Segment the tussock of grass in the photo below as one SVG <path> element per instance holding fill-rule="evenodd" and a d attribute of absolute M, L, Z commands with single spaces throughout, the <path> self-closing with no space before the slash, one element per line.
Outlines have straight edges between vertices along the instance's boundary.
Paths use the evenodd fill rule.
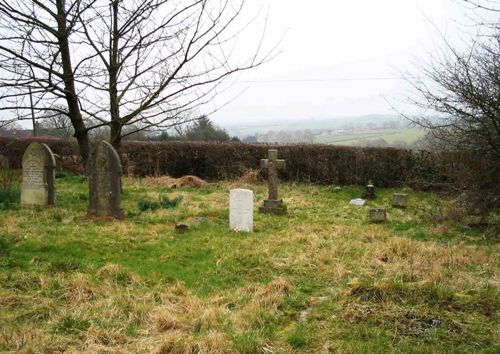
<path fill-rule="evenodd" d="M 255 234 L 233 233 L 228 228 L 228 188 L 245 186 L 254 190 L 256 206 L 267 196 L 266 184 L 255 184 L 253 175 L 247 180 L 209 185 L 203 189 L 183 188 L 170 190 L 170 179 L 124 179 L 123 209 L 129 213 L 127 220 L 106 222 L 85 219 L 86 202 L 77 196 L 87 195 L 86 184 L 77 176 L 57 179 L 58 207 L 43 210 L 23 209 L 2 210 L 0 220 L 0 352 L 64 352 L 200 353 L 445 352 L 496 352 L 499 348 L 499 283 L 498 244 L 484 237 L 483 231 L 464 228 L 452 220 L 438 220 L 432 216 L 446 211 L 446 202 L 432 195 L 409 192 L 411 202 L 407 210 L 393 209 L 390 205 L 392 190 L 378 190 L 376 199 L 363 208 L 349 206 L 347 201 L 360 195 L 362 189 L 345 187 L 340 190 L 319 186 L 283 184 L 281 193 L 289 207 L 289 214 L 283 217 L 255 214 Z M 137 200 L 152 200 L 167 191 L 172 198 L 182 197 L 183 202 L 174 208 L 137 213 Z M 388 205 L 388 223 L 373 226 L 367 219 L 367 207 Z M 175 233 L 174 222 L 193 221 L 204 218 L 184 233 Z"/>

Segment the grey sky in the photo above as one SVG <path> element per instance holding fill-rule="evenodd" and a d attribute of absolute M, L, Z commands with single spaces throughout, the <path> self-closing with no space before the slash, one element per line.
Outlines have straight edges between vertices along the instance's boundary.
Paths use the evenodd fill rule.
<path fill-rule="evenodd" d="M 266 65 L 253 71 L 240 75 L 231 89 L 218 100 L 219 105 L 242 90 L 247 89 L 239 97 L 212 116 L 216 122 L 268 120 L 359 115 L 374 113 L 393 113 L 384 96 L 390 99 L 400 96 L 407 87 L 403 80 L 385 78 L 398 78 L 398 70 L 411 69 L 410 62 L 417 57 L 424 58 L 434 51 L 440 42 L 435 28 L 447 35 L 457 30 L 455 22 L 461 15 L 456 3 L 452 0 L 353 0 L 349 1 L 323 0 L 300 1 L 296 0 L 250 0 L 247 5 L 247 14 L 255 13 L 261 7 L 270 14 L 266 37 L 268 45 L 278 39 L 283 32 L 287 31 L 281 46 L 282 54 Z M 241 43 L 256 43 L 257 30 L 242 37 Z"/>

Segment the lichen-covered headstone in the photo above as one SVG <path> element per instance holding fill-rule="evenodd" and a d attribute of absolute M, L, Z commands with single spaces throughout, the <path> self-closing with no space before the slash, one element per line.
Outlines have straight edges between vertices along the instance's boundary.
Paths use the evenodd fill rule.
<path fill-rule="evenodd" d="M 230 229 L 236 231 L 253 232 L 253 191 L 245 189 L 231 189 L 230 192 L 229 214 L 230 224 Z"/>
<path fill-rule="evenodd" d="M 46 206 L 55 205 L 55 160 L 51 150 L 46 144 L 34 142 L 28 146 L 23 156 L 22 163 L 21 206 Z"/>
<path fill-rule="evenodd" d="M 119 156 L 115 149 L 108 143 L 104 141 L 99 141 L 91 149 L 88 161 L 87 169 L 89 184 L 89 201 L 87 214 L 90 216 L 106 217 L 123 218 L 123 213 L 121 206 L 121 178 L 122 168 Z"/>
<path fill-rule="evenodd" d="M 371 208 L 369 211 L 369 218 L 370 222 L 375 223 L 382 223 L 386 221 L 386 209 L 384 208 Z"/>
<path fill-rule="evenodd" d="M 399 193 L 394 193 L 393 196 L 393 202 L 392 204 L 394 207 L 405 208 L 407 207 L 407 202 L 408 196 L 407 194 Z"/>
<path fill-rule="evenodd" d="M 279 152 L 275 149 L 268 149 L 268 159 L 261 159 L 261 169 L 267 169 L 268 173 L 269 198 L 265 200 L 263 205 L 259 208 L 259 212 L 264 213 L 271 213 L 279 215 L 282 215 L 286 213 L 286 208 L 282 200 L 278 196 L 278 170 L 285 168 L 285 160 L 279 159 L 277 157 Z"/>

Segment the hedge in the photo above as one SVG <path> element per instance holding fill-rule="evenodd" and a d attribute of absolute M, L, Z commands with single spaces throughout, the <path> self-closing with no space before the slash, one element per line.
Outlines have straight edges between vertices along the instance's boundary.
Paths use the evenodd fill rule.
<path fill-rule="evenodd" d="M 404 185 L 415 187 L 419 189 L 436 187 L 442 184 L 456 181 L 458 176 L 466 170 L 470 162 L 477 163 L 477 159 L 473 159 L 466 154 L 436 153 L 389 148 L 365 148 L 302 144 L 271 146 L 278 149 L 279 158 L 286 159 L 286 169 L 280 172 L 280 179 L 287 181 L 308 182 L 320 184 L 353 185 L 364 185 L 369 180 L 382 187 L 398 187 Z M 259 169 L 260 158 L 266 158 L 269 145 L 255 145 L 232 142 L 223 143 L 205 142 L 147 142 L 127 141 L 122 144 L 121 155 L 125 174 L 132 174 L 139 177 L 157 175 L 169 175 L 175 177 L 186 175 L 194 175 L 210 181 L 237 178 L 249 171 Z M 1 137 L 0 142 L 0 153 L 8 157 L 13 168 L 21 168 L 22 154 L 30 142 L 37 141 L 48 144 L 54 152 L 62 157 L 63 167 L 73 172 L 84 172 L 78 156 L 78 149 L 75 141 L 36 138 L 18 139 Z"/>

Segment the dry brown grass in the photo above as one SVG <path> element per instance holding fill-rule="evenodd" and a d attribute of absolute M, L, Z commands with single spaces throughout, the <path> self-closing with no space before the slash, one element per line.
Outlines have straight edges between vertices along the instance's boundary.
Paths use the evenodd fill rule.
<path fill-rule="evenodd" d="M 0 272 L 0 311 L 7 315 L 0 319 L 0 344 L 12 352 L 37 353 L 229 353 L 246 352 L 287 353 L 370 352 L 355 345 L 381 340 L 376 331 L 382 328 L 393 334 L 392 344 L 378 348 L 380 352 L 389 351 L 402 338 L 413 345 L 425 343 L 417 329 L 424 328 L 436 318 L 444 324 L 445 339 L 469 335 L 467 342 L 489 343 L 481 335 L 499 335 L 498 328 L 491 328 L 497 315 L 493 295 L 482 295 L 483 289 L 500 287 L 498 267 L 498 245 L 475 243 L 459 237 L 452 223 L 424 224 L 422 214 L 393 209 L 389 219 L 416 226 L 431 236 L 422 240 L 392 229 L 390 223 L 383 225 L 367 225 L 365 211 L 344 205 L 323 207 L 325 188 L 307 186 L 300 188 L 285 186 L 282 193 L 291 208 L 288 217 L 255 216 L 259 231 L 252 235 L 236 234 L 227 235 L 221 217 L 228 207 L 228 190 L 235 182 L 221 183 L 201 193 L 183 190 L 171 193 L 183 197 L 181 207 L 171 210 L 159 210 L 120 221 L 105 223 L 75 220 L 82 229 L 90 225 L 98 236 L 93 247 L 129 252 L 140 252 L 141 247 L 163 247 L 155 259 L 144 258 L 159 268 L 177 259 L 189 268 L 190 262 L 198 260 L 190 255 L 202 248 L 208 252 L 207 262 L 198 266 L 210 268 L 209 276 L 226 276 L 234 282 L 231 272 L 241 270 L 236 284 L 198 293 L 197 282 L 185 285 L 176 274 L 156 279 L 156 269 L 149 273 L 119 260 L 100 259 L 100 263 L 69 271 L 48 271 L 45 255 L 40 250 L 29 254 L 33 261 L 26 266 L 41 270 L 37 273 L 18 269 L 10 273 Z M 34 214 L 8 214 L 2 222 L 3 231 L 14 234 L 25 233 L 32 244 L 43 243 L 47 234 L 59 242 L 63 239 L 52 236 L 56 227 L 45 222 L 34 230 L 27 228 Z M 176 234 L 164 220 L 194 220 L 201 214 L 207 223 L 185 234 Z M 133 186 L 162 187 L 174 183 L 168 176 L 141 180 L 124 179 Z M 444 300 L 435 294 L 437 305 L 426 305 L 426 297 L 436 284 L 444 293 Z M 295 330 L 298 337 L 312 338 L 307 345 L 294 347 L 288 338 Z M 249 186 L 261 198 L 266 192 L 264 184 Z M 444 233 L 455 235 L 452 242 L 442 241 L 435 236 Z M 308 310 L 307 320 L 299 324 L 300 313 Z M 57 214 L 49 210 L 43 217 L 50 221 Z M 147 191 L 147 198 L 157 198 L 158 193 Z M 365 328 L 367 332 L 356 337 L 358 328 Z M 350 344 L 346 338 L 355 338 L 356 344 Z M 226 248 L 220 239 L 233 245 Z M 270 323 L 277 328 L 269 331 Z"/>

